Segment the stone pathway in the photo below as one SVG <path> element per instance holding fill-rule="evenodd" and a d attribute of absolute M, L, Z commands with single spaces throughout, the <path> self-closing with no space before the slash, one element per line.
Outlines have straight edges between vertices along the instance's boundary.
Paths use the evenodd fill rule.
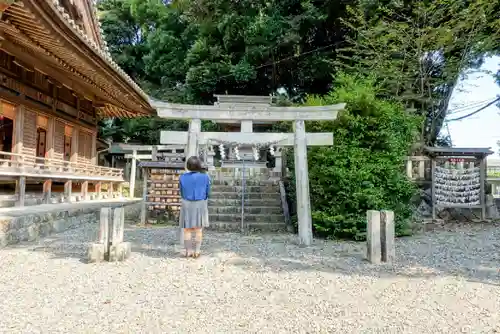
<path fill-rule="evenodd" d="M 392 265 L 374 266 L 363 260 L 364 244 L 344 242 L 318 241 L 311 248 L 298 248 L 292 235 L 250 235 L 206 233 L 205 254 L 198 260 L 181 258 L 175 249 L 176 233 L 172 228 L 128 228 L 125 239 L 134 243 L 133 256 L 125 263 L 86 264 L 83 260 L 87 243 L 96 236 L 96 226 L 87 225 L 45 239 L 36 244 L 26 244 L 0 250 L 0 333 L 303 333 L 489 333 L 500 332 L 500 229 L 496 226 L 464 226 L 397 240 L 398 263 Z"/>

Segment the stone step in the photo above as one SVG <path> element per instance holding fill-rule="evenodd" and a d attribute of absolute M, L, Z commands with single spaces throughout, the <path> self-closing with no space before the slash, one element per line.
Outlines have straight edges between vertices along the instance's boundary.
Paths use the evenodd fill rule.
<path fill-rule="evenodd" d="M 279 195 L 279 187 L 277 186 L 273 186 L 269 185 L 265 186 L 253 186 L 253 185 L 242 187 L 244 186 L 235 186 L 217 185 L 213 185 L 212 188 L 212 192 L 230 192 L 241 193 L 245 188 L 245 193 L 278 193 Z"/>
<path fill-rule="evenodd" d="M 244 217 L 244 221 L 250 223 L 284 223 L 284 216 L 281 214 L 246 214 Z M 241 214 L 209 214 L 209 221 L 228 222 L 241 222 Z"/>
<path fill-rule="evenodd" d="M 277 196 L 272 198 L 260 199 L 261 198 L 254 199 L 250 199 L 245 195 L 245 206 L 251 207 L 256 206 L 256 207 L 261 206 L 281 206 L 281 199 Z M 241 195 L 238 197 L 233 199 L 219 198 L 218 199 L 212 198 L 208 200 L 208 206 L 241 206 Z"/>
<path fill-rule="evenodd" d="M 282 210 L 281 206 L 271 206 L 255 207 L 245 206 L 244 210 L 245 214 L 278 214 L 276 215 L 282 214 Z M 232 214 L 239 215 L 241 212 L 241 206 L 209 206 L 209 214 Z"/>
<path fill-rule="evenodd" d="M 251 222 L 249 223 L 245 221 L 245 229 L 252 231 L 275 232 L 283 232 L 287 231 L 285 223 L 265 223 Z M 210 221 L 210 225 L 208 229 L 218 231 L 241 231 L 241 222 L 227 222 L 213 221 L 215 222 Z"/>
<path fill-rule="evenodd" d="M 269 199 L 280 199 L 280 194 L 278 193 L 246 193 L 244 194 L 245 200 L 251 199 L 250 200 L 258 199 L 262 200 Z M 241 193 L 231 192 L 212 192 L 210 196 L 210 199 L 232 199 L 234 200 L 239 199 L 241 200 L 242 195 Z"/>

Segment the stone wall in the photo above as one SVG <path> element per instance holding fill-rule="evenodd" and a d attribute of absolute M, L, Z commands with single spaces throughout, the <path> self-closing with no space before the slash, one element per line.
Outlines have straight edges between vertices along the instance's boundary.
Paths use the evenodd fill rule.
<path fill-rule="evenodd" d="M 42 237 L 55 233 L 59 233 L 71 228 L 74 228 L 82 224 L 93 223 L 98 223 L 99 217 L 99 210 L 91 209 L 75 209 L 51 212 L 30 214 L 17 217 L 6 217 L 0 218 L 0 247 L 25 241 L 34 241 Z"/>
<path fill-rule="evenodd" d="M 105 207 L 125 206 L 125 219 L 131 222 L 138 222 L 138 218 L 140 213 L 141 202 L 136 200 L 111 200 L 109 201 L 98 201 L 91 203 L 86 203 L 35 205 L 30 207 L 8 209 L 8 208 L 0 209 L 0 247 L 3 247 L 25 241 L 34 241 L 54 233 L 59 233 L 69 229 L 75 228 L 84 224 L 99 224 L 100 214 L 100 208 Z M 91 242 L 96 240 L 88 240 Z"/>

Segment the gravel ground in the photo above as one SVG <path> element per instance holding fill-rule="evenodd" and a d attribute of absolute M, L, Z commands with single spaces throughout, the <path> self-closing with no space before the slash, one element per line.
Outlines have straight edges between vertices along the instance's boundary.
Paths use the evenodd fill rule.
<path fill-rule="evenodd" d="M 43 240 L 36 244 L 27 244 L 0 250 L 0 333 L 345 333 L 500 333 L 500 226 L 464 226 L 397 240 L 397 264 L 376 266 L 363 261 L 364 243 L 318 241 L 310 248 L 298 248 L 292 235 L 250 235 L 206 233 L 203 256 L 198 259 L 183 259 L 175 248 L 176 234 L 172 228 L 128 228 L 125 239 L 134 243 L 132 258 L 123 263 L 86 264 L 83 260 L 87 243 L 97 235 L 96 227 L 88 225 Z"/>

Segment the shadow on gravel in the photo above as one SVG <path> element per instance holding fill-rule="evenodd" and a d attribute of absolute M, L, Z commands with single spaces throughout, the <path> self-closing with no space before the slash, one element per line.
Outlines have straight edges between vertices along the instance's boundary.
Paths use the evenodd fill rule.
<path fill-rule="evenodd" d="M 242 235 L 238 233 L 219 233 L 210 231 L 204 232 L 203 255 L 198 261 L 203 264 L 205 259 L 215 259 L 221 266 L 234 266 L 253 272 L 295 272 L 306 271 L 385 278 L 394 277 L 419 278 L 430 278 L 442 276 L 452 276 L 474 282 L 500 286 L 500 229 L 495 225 L 477 226 L 451 228 L 439 231 L 431 231 L 412 237 L 398 239 L 396 243 L 397 261 L 393 264 L 372 265 L 365 260 L 365 244 L 352 242 L 316 240 L 312 246 L 304 248 L 297 245 L 295 236 L 291 234 L 258 234 Z M 61 259 L 73 258 L 85 263 L 88 245 L 97 239 L 97 225 L 88 225 L 49 236 L 36 242 L 18 244 L 3 249 L 7 251 L 18 249 L 49 253 L 52 258 Z M 143 228 L 128 226 L 125 232 L 125 240 L 132 243 L 133 256 L 143 256 L 153 258 L 170 258 L 185 262 L 177 244 L 177 229 L 170 227 L 159 227 Z"/>
<path fill-rule="evenodd" d="M 365 260 L 366 247 L 364 243 L 318 240 L 310 247 L 304 248 L 297 245 L 295 236 L 291 234 L 262 234 L 242 235 L 238 233 L 227 233 L 207 232 L 204 237 L 203 250 L 204 256 L 220 259 L 221 264 L 235 266 L 255 272 L 273 271 L 278 272 L 310 271 L 384 278 L 395 277 L 418 278 L 430 278 L 442 276 L 452 276 L 474 282 L 500 286 L 500 231 L 495 225 L 465 226 L 438 231 L 431 231 L 412 237 L 398 239 L 396 243 L 397 251 L 397 262 L 390 264 L 372 265 Z M 173 228 L 132 228 L 127 231 L 127 240 L 134 242 L 136 246 L 134 251 L 150 257 L 182 257 L 174 250 L 177 242 L 177 230 Z M 138 240 L 148 241 L 141 247 L 137 245 Z"/>

